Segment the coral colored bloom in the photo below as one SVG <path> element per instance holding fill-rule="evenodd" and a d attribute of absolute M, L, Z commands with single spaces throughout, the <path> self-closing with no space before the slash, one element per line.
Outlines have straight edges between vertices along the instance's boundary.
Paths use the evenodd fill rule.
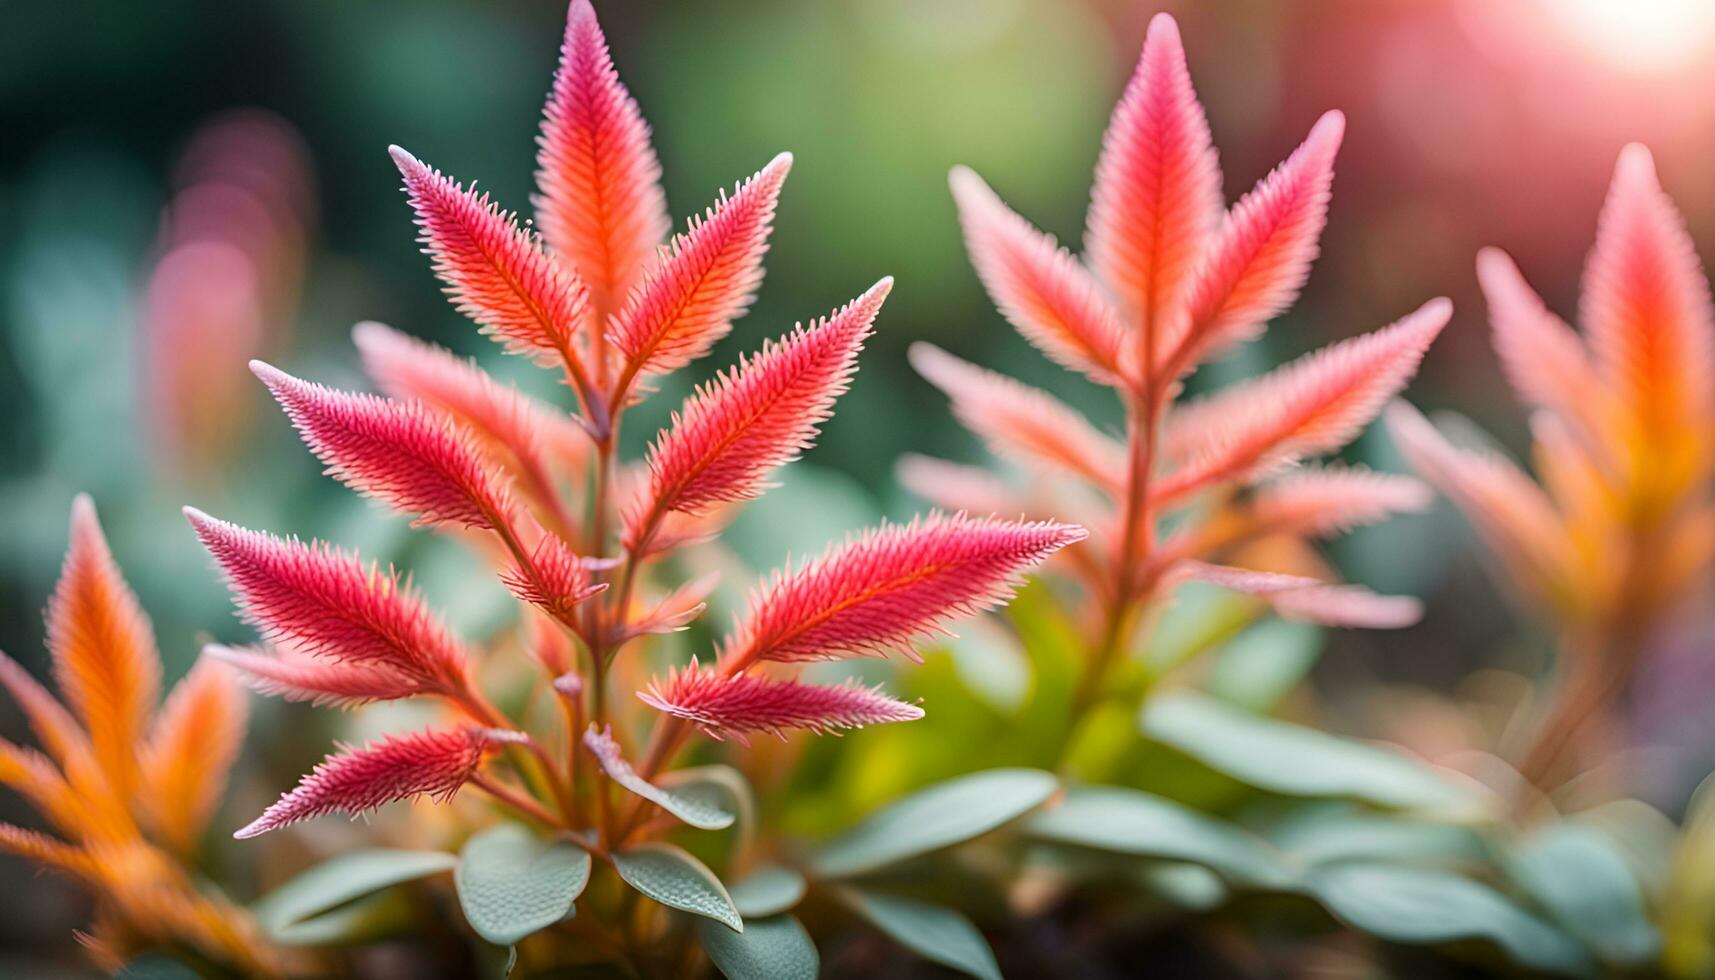
<path fill-rule="evenodd" d="M 666 201 L 659 184 L 661 170 L 640 111 L 618 77 L 589 0 L 574 0 L 569 10 L 558 67 L 544 112 L 536 177 L 542 192 L 536 201 L 537 221 L 550 247 L 578 273 L 590 289 L 592 310 L 599 329 L 605 329 L 607 315 L 616 312 L 671 227 Z"/>
<path fill-rule="evenodd" d="M 807 684 L 793 680 L 779 681 L 748 675 L 727 676 L 714 669 L 702 669 L 694 659 L 687 667 L 671 670 L 666 680 L 652 684 L 637 696 L 653 708 L 697 724 L 705 733 L 718 739 L 731 735 L 743 741 L 748 734 L 762 732 L 784 737 L 785 729 L 804 729 L 819 733 L 922 718 L 924 711 L 916 705 L 900 701 L 855 682 L 833 685 Z"/>
<path fill-rule="evenodd" d="M 257 819 L 234 834 L 238 839 L 253 837 L 296 823 L 334 812 L 357 814 L 394 802 L 425 795 L 443 803 L 451 798 L 476 772 L 486 755 L 499 745 L 494 734 L 470 727 L 451 731 L 432 731 L 385 737 L 361 748 L 342 747 L 341 752 L 329 756 Z"/>
<path fill-rule="evenodd" d="M 253 362 L 252 369 L 274 394 L 311 451 L 328 467 L 328 472 L 352 488 L 417 517 L 420 524 L 446 523 L 474 527 L 491 527 L 511 512 L 511 500 L 505 481 L 487 466 L 465 429 L 413 402 L 398 402 L 366 394 L 342 392 L 300 380 L 261 362 Z"/>
<path fill-rule="evenodd" d="M 259 693 L 297 702 L 309 702 L 319 706 L 350 708 L 377 701 L 397 700 L 433 693 L 420 679 L 380 664 L 333 661 L 291 651 L 291 647 L 282 647 L 269 654 L 252 648 L 236 648 L 210 644 L 202 649 L 204 657 L 224 662 L 237 669 L 249 685 Z"/>
<path fill-rule="evenodd" d="M 1428 510 L 1434 496 L 1427 486 L 1413 478 L 1355 468 L 1304 466 L 1291 471 L 1259 487 L 1251 503 L 1251 516 L 1256 523 L 1281 532 L 1325 537 L 1343 533 L 1357 527 L 1376 524 L 1395 514 Z"/>
<path fill-rule="evenodd" d="M 732 673 L 740 665 L 758 660 L 793 662 L 909 651 L 912 641 L 935 632 L 946 620 L 991 608 L 1009 597 L 1021 574 L 1054 552 L 1085 537 L 1083 529 L 1062 524 L 1009 522 L 937 514 L 902 525 L 890 525 L 867 533 L 790 572 L 777 574 L 753 596 L 749 613 L 725 643 L 722 668 Z"/>
<path fill-rule="evenodd" d="M 858 354 L 893 283 L 886 278 L 853 302 L 808 328 L 800 327 L 699 389 L 687 401 L 649 453 L 650 491 L 647 500 L 627 513 L 627 543 L 635 543 L 654 530 L 650 525 L 665 511 L 699 515 L 715 505 L 760 497 L 768 472 L 794 459 L 811 444 L 820 424 L 831 416 L 833 401 L 849 387 Z"/>
<path fill-rule="evenodd" d="M 444 626 L 432 615 L 419 596 L 393 572 L 385 573 L 328 544 L 279 538 L 221 521 L 188 507 L 186 516 L 227 578 L 247 620 L 261 629 L 271 641 L 293 645 L 308 653 L 334 661 L 379 666 L 410 677 L 426 689 L 444 692 L 458 690 L 463 683 L 466 655 Z"/>
<path fill-rule="evenodd" d="M 699 358 L 731 330 L 731 321 L 744 313 L 762 279 L 762 263 L 780 190 L 792 163 L 792 154 L 782 153 L 751 178 L 741 183 L 729 199 L 725 194 L 701 221 L 694 219 L 686 232 L 676 237 L 647 273 L 616 321 L 610 339 L 626 360 L 625 380 L 640 375 L 669 373 Z"/>
<path fill-rule="evenodd" d="M 588 297 L 585 285 L 546 252 L 532 234 L 519 229 L 512 216 L 473 190 L 468 191 L 396 146 L 389 151 L 404 177 L 406 190 L 423 232 L 422 242 L 455 305 L 512 352 L 535 357 L 543 365 L 571 356 L 573 336 L 580 324 Z"/>
<path fill-rule="evenodd" d="M 1046 393 L 962 360 L 930 344 L 919 342 L 910 347 L 909 358 L 919 373 L 949 396 L 956 417 L 968 428 L 983 438 L 995 453 L 1027 465 L 1046 463 L 1113 492 L 1124 483 L 1124 447 L 1095 429 L 1081 414 Z"/>
<path fill-rule="evenodd" d="M 143 783 L 149 788 L 142 796 L 144 807 L 159 835 L 181 853 L 190 853 L 225 792 L 227 774 L 237 757 L 248 721 L 248 703 L 230 668 L 214 660 L 200 660 L 176 686 L 160 710 L 141 756 Z"/>

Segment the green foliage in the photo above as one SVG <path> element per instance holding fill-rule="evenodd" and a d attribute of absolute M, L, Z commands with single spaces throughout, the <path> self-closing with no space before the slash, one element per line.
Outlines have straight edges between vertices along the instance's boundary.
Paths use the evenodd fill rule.
<path fill-rule="evenodd" d="M 359 901 L 394 886 L 451 870 L 459 863 L 457 857 L 443 852 L 387 849 L 372 849 L 345 853 L 306 870 L 268 894 L 251 908 L 258 923 L 271 938 L 284 945 L 318 945 L 342 940 L 354 936 L 380 906 L 377 900 Z"/>
<path fill-rule="evenodd" d="M 1080 787 L 1070 790 L 1061 804 L 1034 816 L 1025 828 L 1035 838 L 1135 856 L 1182 860 L 1204 865 L 1232 880 L 1260 886 L 1282 885 L 1289 877 L 1280 857 L 1268 843 L 1234 826 L 1161 797 L 1120 787 Z"/>
<path fill-rule="evenodd" d="M 1607 836 L 1593 827 L 1562 821 L 1540 829 L 1512 854 L 1512 876 L 1559 924 L 1584 941 L 1602 961 L 1619 966 L 1639 966 L 1659 954 L 1662 939 L 1648 915 L 1638 882 Z"/>
<path fill-rule="evenodd" d="M 1395 942 L 1416 944 L 1444 943 L 1475 939 L 1490 941 L 1523 965 L 1558 974 L 1588 975 L 1592 965 L 1587 953 L 1570 937 L 1526 911 L 1490 887 L 1453 873 L 1368 862 L 1341 862 L 1310 871 L 1304 887 L 1338 917 L 1355 928 Z"/>
<path fill-rule="evenodd" d="M 735 932 L 706 919 L 697 921 L 696 932 L 699 941 L 712 962 L 730 980 L 815 980 L 820 970 L 820 958 L 816 947 L 800 922 L 792 916 L 782 914 L 769 917 L 747 918 L 743 932 Z"/>
<path fill-rule="evenodd" d="M 744 924 L 732 898 L 720 880 L 704 864 L 682 849 L 668 843 L 650 842 L 612 854 L 614 865 L 620 876 L 637 891 L 663 905 L 709 918 L 736 932 L 743 932 Z"/>
<path fill-rule="evenodd" d="M 807 883 L 803 875 L 793 869 L 775 864 L 766 864 L 757 867 L 730 887 L 729 892 L 738 911 L 746 918 L 774 916 L 792 909 L 801 901 L 807 891 Z"/>
<path fill-rule="evenodd" d="M 1154 698 L 1145 708 L 1140 721 L 1145 734 L 1251 786 L 1289 796 L 1355 799 L 1390 808 L 1437 810 L 1470 810 L 1475 802 L 1468 792 L 1425 766 L 1401 754 L 1304 727 L 1263 718 L 1198 695 L 1177 693 Z"/>
<path fill-rule="evenodd" d="M 988 943 L 970 920 L 958 912 L 939 906 L 847 887 L 836 892 L 842 902 L 879 930 L 906 948 L 927 959 L 981 980 L 1000 980 L 1000 971 Z"/>
<path fill-rule="evenodd" d="M 978 837 L 1016 818 L 1045 802 L 1059 785 L 1053 774 L 1029 769 L 994 769 L 945 782 L 903 799 L 870 816 L 863 823 L 821 847 L 812 861 L 812 869 L 822 877 L 836 878 L 857 875 Z"/>
<path fill-rule="evenodd" d="M 482 938 L 498 945 L 509 945 L 568 916 L 591 876 L 591 858 L 586 851 L 566 841 L 541 841 L 526 826 L 506 822 L 473 836 L 462 850 L 454 876 L 459 900 L 467 921 Z"/>

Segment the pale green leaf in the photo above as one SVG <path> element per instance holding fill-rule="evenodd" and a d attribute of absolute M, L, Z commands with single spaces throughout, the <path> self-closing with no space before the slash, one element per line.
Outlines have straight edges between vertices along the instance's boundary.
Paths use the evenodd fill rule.
<path fill-rule="evenodd" d="M 1256 715 L 1200 695 L 1179 693 L 1156 696 L 1145 707 L 1141 719 L 1144 734 L 1240 781 L 1265 790 L 1290 796 L 1352 798 L 1395 809 L 1471 810 L 1476 798 L 1464 787 L 1401 752 Z"/>
<path fill-rule="evenodd" d="M 1268 711 L 1305 677 L 1320 655 L 1322 647 L 1322 630 L 1313 624 L 1271 618 L 1250 627 L 1222 646 L 1213 656 L 1206 685 L 1209 692 L 1216 697 L 1255 712 Z"/>
<path fill-rule="evenodd" d="M 730 895 L 717 877 L 695 857 L 671 844 L 652 842 L 614 853 L 612 857 L 619 875 L 636 890 L 661 904 L 715 920 L 736 932 L 743 932 L 744 925 Z"/>
<path fill-rule="evenodd" d="M 755 868 L 743 878 L 732 885 L 729 890 L 735 906 L 744 918 L 773 916 L 790 910 L 803 898 L 807 886 L 804 877 L 798 871 L 781 865 L 765 864 Z"/>
<path fill-rule="evenodd" d="M 746 918 L 744 932 L 738 933 L 706 919 L 699 919 L 695 925 L 699 941 L 713 963 L 728 980 L 815 980 L 820 970 L 819 952 L 800 922 L 789 914 L 768 917 Z"/>
<path fill-rule="evenodd" d="M 723 808 L 706 793 L 676 792 L 650 782 L 634 771 L 621 754 L 621 748 L 610 732 L 601 730 L 592 725 L 583 736 L 584 746 L 595 756 L 611 779 L 628 791 L 654 804 L 690 826 L 707 830 L 721 830 L 733 824 L 735 816 Z"/>
<path fill-rule="evenodd" d="M 1469 826 L 1403 818 L 1392 813 L 1357 810 L 1343 803 L 1309 804 L 1268 829 L 1268 836 L 1275 846 L 1305 866 L 1337 861 L 1378 859 L 1398 863 L 1449 864 L 1482 860 L 1488 855 L 1483 839 Z"/>
<path fill-rule="evenodd" d="M 1059 783 L 1051 773 L 1032 769 L 992 769 L 938 784 L 883 808 L 851 830 L 822 846 L 811 863 L 815 873 L 827 877 L 841 877 L 859 874 L 978 837 L 1039 806 L 1054 793 Z"/>
<path fill-rule="evenodd" d="M 1267 886 L 1283 885 L 1290 877 L 1273 849 L 1261 839 L 1240 828 L 1167 799 L 1127 788 L 1090 786 L 1070 789 L 1062 802 L 1033 816 L 1026 825 L 1027 832 L 1040 839 L 1125 854 L 1192 862 L 1215 870 L 1234 881 Z"/>
<path fill-rule="evenodd" d="M 450 870 L 458 863 L 455 856 L 444 852 L 386 849 L 371 849 L 342 854 L 304 871 L 258 901 L 252 909 L 258 923 L 270 934 L 278 933 L 297 922 L 394 885 Z"/>
<path fill-rule="evenodd" d="M 963 915 L 950 909 L 913 900 L 843 887 L 837 893 L 842 902 L 875 927 L 901 945 L 924 958 L 982 980 L 1002 980 L 992 951 L 979 930 Z"/>
<path fill-rule="evenodd" d="M 1583 941 L 1603 960 L 1620 965 L 1638 965 L 1654 957 L 1661 946 L 1661 937 L 1647 915 L 1640 885 L 1608 837 L 1597 829 L 1577 823 L 1563 822 L 1548 826 L 1531 837 L 1513 854 L 1512 877 L 1559 923 Z"/>
<path fill-rule="evenodd" d="M 586 851 L 568 842 L 542 840 L 521 824 L 505 823 L 474 836 L 464 845 L 454 877 L 460 904 L 470 925 L 482 938 L 497 945 L 510 945 L 566 917 L 589 880 L 592 860 Z"/>
<path fill-rule="evenodd" d="M 1494 943 L 1519 963 L 1538 970 L 1582 975 L 1590 972 L 1591 962 L 1584 950 L 1568 936 L 1527 912 L 1490 887 L 1450 872 L 1366 862 L 1341 862 L 1311 870 L 1306 879 L 1306 890 L 1352 927 L 1390 941 L 1407 944 L 1433 944 L 1479 939 Z"/>

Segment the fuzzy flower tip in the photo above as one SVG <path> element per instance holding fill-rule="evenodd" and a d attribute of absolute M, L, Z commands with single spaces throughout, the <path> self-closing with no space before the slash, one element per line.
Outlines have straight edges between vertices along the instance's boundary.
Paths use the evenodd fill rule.
<path fill-rule="evenodd" d="M 221 521 L 191 507 L 184 512 L 201 540 L 226 575 L 247 620 L 260 628 L 271 641 L 292 645 L 325 660 L 382 668 L 411 680 L 424 690 L 448 690 L 463 683 L 466 658 L 461 646 L 427 608 L 420 597 L 392 573 L 386 574 L 329 545 L 281 538 Z"/>
<path fill-rule="evenodd" d="M 938 629 L 945 620 L 991 608 L 1009 596 L 1021 573 L 1063 547 L 1087 536 L 1082 527 L 1044 522 L 1010 522 L 935 514 L 906 525 L 883 526 L 788 574 L 779 574 L 752 600 L 750 616 L 726 642 L 727 657 L 793 662 L 861 655 L 884 655 Z"/>
<path fill-rule="evenodd" d="M 358 749 L 345 748 L 325 760 L 255 821 L 235 833 L 235 838 L 248 838 L 333 812 L 356 814 L 393 802 L 425 795 L 445 803 L 473 776 L 487 752 L 498 744 L 494 733 L 468 728 L 454 731 L 432 731 L 388 737 Z"/>
<path fill-rule="evenodd" d="M 705 670 L 694 660 L 684 668 L 672 670 L 664 681 L 656 681 L 637 696 L 656 710 L 693 722 L 715 739 L 731 735 L 742 741 L 750 734 L 761 732 L 783 737 L 787 729 L 806 729 L 820 734 L 884 723 L 917 720 L 925 714 L 920 706 L 898 700 L 855 682 L 833 685 L 806 684 L 795 680 L 780 681 L 749 675 L 726 676 L 715 670 Z"/>
<path fill-rule="evenodd" d="M 400 402 L 360 393 L 342 392 L 298 379 L 263 362 L 253 360 L 251 368 L 271 390 L 312 452 L 327 466 L 329 473 L 354 489 L 406 513 L 417 515 L 420 523 L 488 527 L 511 510 L 509 494 L 475 446 L 467 430 L 416 402 Z"/>
<path fill-rule="evenodd" d="M 838 396 L 845 391 L 856 368 L 857 356 L 893 283 L 889 277 L 846 306 L 806 329 L 801 327 L 697 391 L 686 403 L 649 453 L 650 491 L 646 503 L 627 514 L 627 535 L 634 540 L 646 532 L 648 522 L 669 511 L 700 515 L 717 504 L 751 499 L 761 495 L 768 472 L 798 456 L 810 444 Z"/>

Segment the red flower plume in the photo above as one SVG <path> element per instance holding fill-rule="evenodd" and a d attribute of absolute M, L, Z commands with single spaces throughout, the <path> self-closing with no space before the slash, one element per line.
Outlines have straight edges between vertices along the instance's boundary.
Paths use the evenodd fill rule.
<path fill-rule="evenodd" d="M 200 539 L 227 576 L 247 620 L 260 628 L 268 639 L 332 661 L 382 667 L 412 678 L 425 689 L 443 693 L 462 689 L 467 655 L 416 594 L 393 573 L 385 574 L 332 546 L 276 537 L 221 521 L 190 507 L 184 510 Z"/>
<path fill-rule="evenodd" d="M 313 453 L 328 467 L 328 472 L 354 489 L 417 517 L 419 523 L 491 527 L 511 512 L 510 494 L 472 443 L 468 431 L 414 402 L 398 402 L 366 394 L 342 392 L 292 377 L 258 360 L 251 369 L 268 385 Z"/>
<path fill-rule="evenodd" d="M 572 336 L 577 329 L 589 296 L 583 284 L 550 256 L 533 236 L 519 229 L 510 213 L 503 212 L 484 195 L 477 196 L 396 146 L 389 149 L 405 180 L 405 187 L 423 233 L 425 250 L 456 305 L 514 353 L 530 355 L 545 365 L 572 358 Z"/>
<path fill-rule="evenodd" d="M 539 140 L 537 220 L 548 243 L 588 283 L 592 308 L 601 330 L 635 282 L 671 226 L 664 195 L 659 185 L 661 170 L 638 107 L 619 79 L 589 0 L 574 0 L 570 6 L 558 67 L 545 111 Z"/>
<path fill-rule="evenodd" d="M 634 543 L 652 531 L 652 523 L 668 510 L 699 516 L 715 504 L 753 499 L 761 494 L 767 474 L 807 448 L 855 370 L 857 355 L 893 282 L 885 278 L 856 300 L 807 329 L 800 326 L 778 342 L 765 344 L 760 353 L 696 391 L 649 453 L 650 491 L 627 515 L 627 542 Z"/>
<path fill-rule="evenodd" d="M 672 670 L 664 682 L 656 681 L 637 696 L 656 710 L 693 722 L 717 740 L 730 734 L 743 741 L 749 733 L 764 732 L 783 737 L 786 729 L 805 729 L 819 733 L 922 718 L 923 709 L 852 681 L 837 685 L 813 685 L 792 680 L 782 681 L 748 675 L 726 676 L 715 670 L 703 670 L 694 659 L 687 667 Z"/>
<path fill-rule="evenodd" d="M 723 195 L 702 221 L 693 220 L 686 233 L 675 238 L 633 293 L 614 325 L 610 338 L 627 360 L 621 389 L 639 374 L 667 374 L 706 354 L 713 344 L 729 332 L 732 320 L 743 314 L 762 279 L 762 264 L 778 196 L 792 161 L 791 153 L 782 153 L 738 188 L 730 198 Z"/>
<path fill-rule="evenodd" d="M 467 728 L 454 731 L 430 731 L 400 736 L 389 736 L 362 748 L 341 747 L 342 751 L 330 756 L 257 819 L 234 834 L 238 839 L 249 838 L 296 823 L 334 812 L 357 814 L 388 803 L 427 795 L 439 802 L 448 801 L 474 774 L 488 752 L 497 747 L 501 733 Z"/>
<path fill-rule="evenodd" d="M 255 649 L 208 645 L 202 650 L 203 656 L 227 663 L 238 670 L 248 685 L 260 693 L 296 702 L 307 702 L 326 707 L 350 708 L 377 701 L 398 700 L 430 693 L 420 679 L 379 663 L 337 662 L 291 651 L 290 647 L 277 648 L 272 654 Z"/>
<path fill-rule="evenodd" d="M 861 655 L 884 655 L 936 630 L 945 620 L 991 608 L 1009 596 L 1019 575 L 1057 550 L 1086 537 L 1083 528 L 1059 524 L 994 521 L 936 514 L 905 525 L 882 526 L 787 574 L 777 573 L 763 591 L 753 597 L 749 616 L 725 643 L 723 670 L 733 674 L 753 660 L 793 662 Z"/>

